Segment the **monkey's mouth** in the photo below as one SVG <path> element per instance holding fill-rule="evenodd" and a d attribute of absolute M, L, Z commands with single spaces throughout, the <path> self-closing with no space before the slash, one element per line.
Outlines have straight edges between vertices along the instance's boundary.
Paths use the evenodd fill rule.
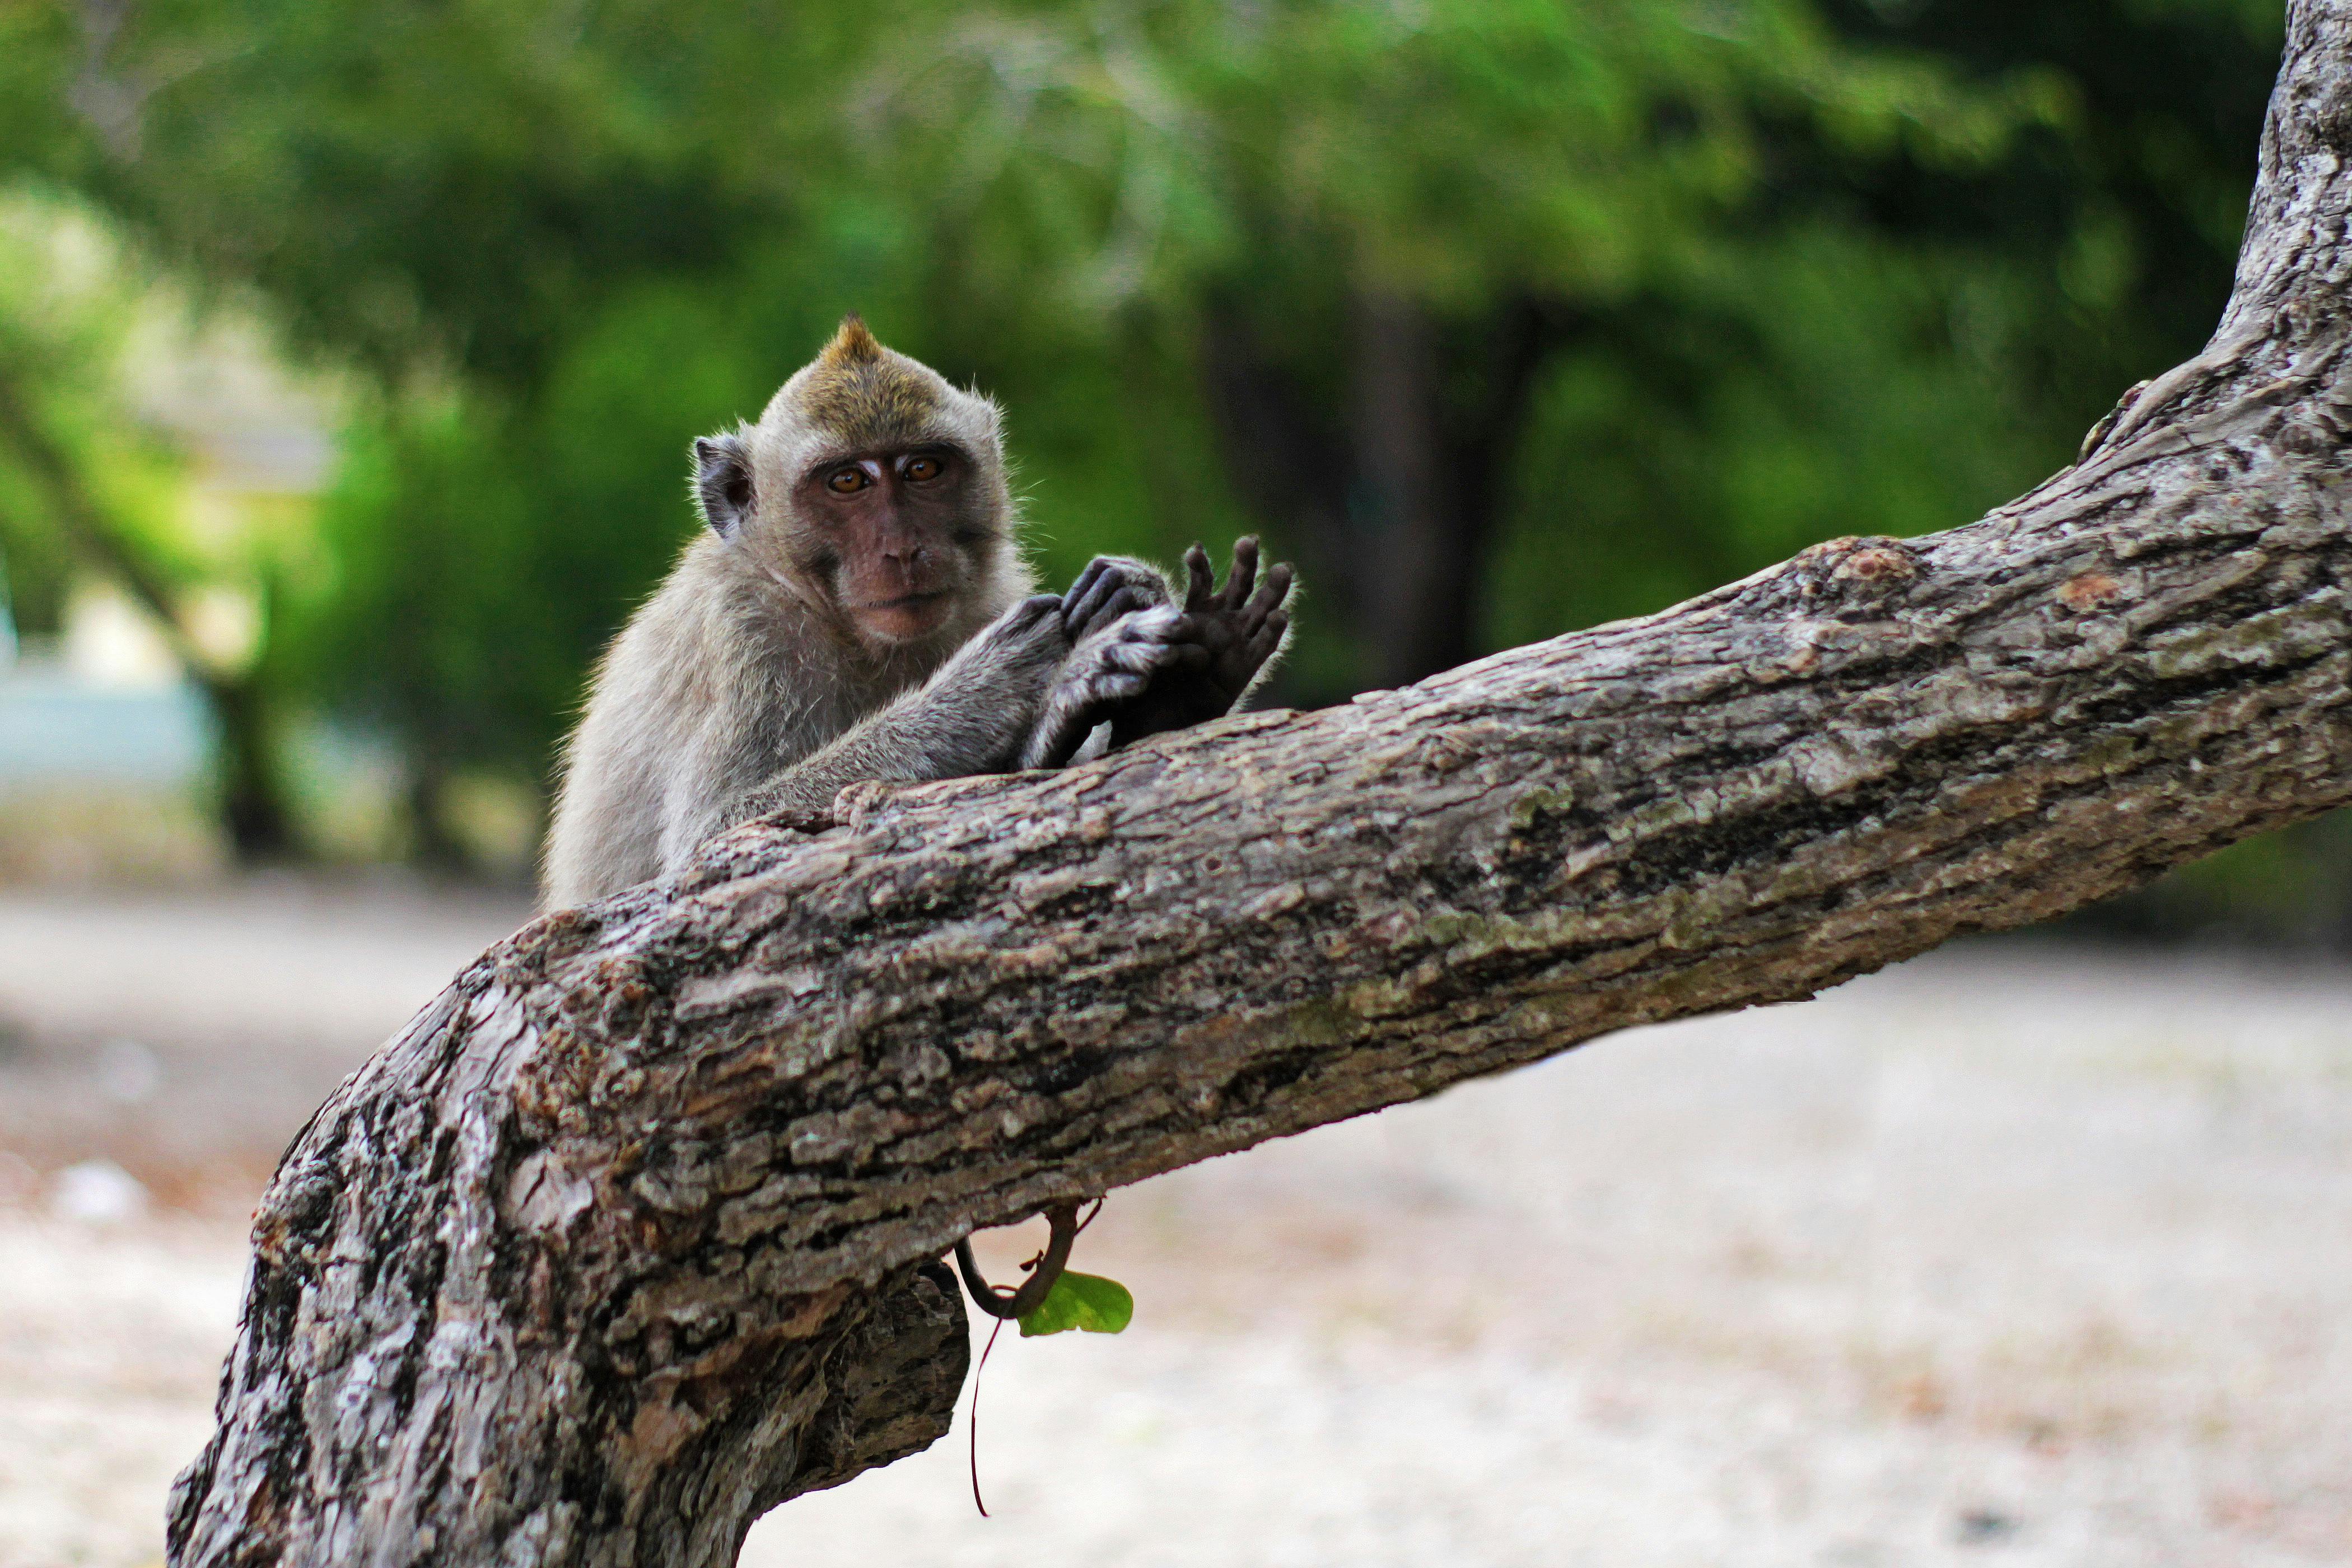
<path fill-rule="evenodd" d="M 948 595 L 944 590 L 905 595 L 892 599 L 869 602 L 861 608 L 861 613 L 868 614 L 899 612 L 917 610 L 945 599 Z"/>
<path fill-rule="evenodd" d="M 888 599 L 869 602 L 857 609 L 856 617 L 868 633 L 890 640 L 919 637 L 932 631 L 944 617 L 950 595 L 943 590 L 905 595 Z"/>

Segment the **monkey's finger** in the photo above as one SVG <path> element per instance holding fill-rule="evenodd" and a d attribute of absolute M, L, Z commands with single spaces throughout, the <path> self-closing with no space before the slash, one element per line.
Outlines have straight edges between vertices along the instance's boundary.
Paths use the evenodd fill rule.
<path fill-rule="evenodd" d="M 1114 622 L 1118 617 L 1135 609 L 1131 589 L 1114 575 L 1107 575 L 1090 589 L 1084 602 L 1067 611 L 1066 619 L 1074 640 L 1080 640 Z"/>
<path fill-rule="evenodd" d="M 1288 627 L 1288 618 L 1286 613 L 1277 612 L 1254 635 L 1246 646 L 1249 668 L 1253 675 L 1278 648 Z"/>
<path fill-rule="evenodd" d="M 1256 628 L 1238 647 L 1235 663 L 1253 674 L 1279 647 L 1288 626 L 1288 616 L 1278 610 Z"/>
<path fill-rule="evenodd" d="M 1259 558 L 1259 544 L 1255 536 L 1244 536 L 1235 542 L 1230 574 L 1220 600 L 1221 607 L 1230 610 L 1245 602 L 1255 580 Z"/>
<path fill-rule="evenodd" d="M 1139 618 L 1130 635 L 1166 642 L 1192 644 L 1215 648 L 1231 640 L 1234 633 L 1229 617 L 1203 613 L 1186 613 L 1157 624 Z"/>
<path fill-rule="evenodd" d="M 1151 604 L 1129 583 L 1120 583 L 1087 624 L 1087 636 L 1097 637 L 1114 627 L 1122 627 L 1118 634 L 1122 638 L 1126 634 L 1121 624 L 1154 613 L 1160 607 Z"/>
<path fill-rule="evenodd" d="M 1149 674 L 1159 666 L 1169 645 L 1145 640 L 1110 642 L 1097 649 L 1097 658 L 1100 668 L 1134 674 Z"/>
<path fill-rule="evenodd" d="M 1062 595 L 1066 615 L 1076 608 L 1079 602 L 1100 576 L 1099 561 L 1089 562 Z"/>
<path fill-rule="evenodd" d="M 1188 612 L 1198 613 L 1210 609 L 1214 605 L 1216 587 L 1213 569 L 1204 549 L 1196 541 L 1185 552 L 1183 560 L 1188 574 L 1188 591 L 1184 607 Z"/>
<path fill-rule="evenodd" d="M 1098 632 L 1129 616 L 1163 614 L 1173 616 L 1180 612 L 1160 603 L 1165 597 L 1165 585 L 1155 577 L 1148 580 L 1140 579 L 1131 572 L 1119 572 L 1109 579 L 1111 585 L 1090 609 L 1085 628 L 1089 632 Z"/>
<path fill-rule="evenodd" d="M 1197 652 L 1200 657 L 1197 664 L 1188 653 L 1183 661 L 1184 667 L 1213 669 L 1229 658 L 1244 640 L 1244 630 L 1234 626 L 1230 616 L 1190 618 L 1171 627 L 1160 641 Z"/>
<path fill-rule="evenodd" d="M 1175 668 L 1202 669 L 1212 661 L 1209 650 L 1196 644 L 1151 640 L 1114 643 L 1102 650 L 1102 660 L 1108 667 L 1131 673 L 1147 675 Z"/>
<path fill-rule="evenodd" d="M 1081 628 L 1092 624 L 1102 600 L 1120 586 L 1120 579 L 1107 558 L 1096 557 L 1084 571 L 1065 599 L 1065 621 L 1076 636 Z"/>
<path fill-rule="evenodd" d="M 1103 705 L 1125 702 L 1141 695 L 1150 686 L 1150 673 L 1135 673 L 1119 670 L 1108 670 L 1092 677 L 1088 683 L 1088 695 L 1094 703 Z"/>
<path fill-rule="evenodd" d="M 1122 583 L 1103 605 L 1090 629 L 1111 626 L 1129 618 L 1150 615 L 1158 608 L 1151 603 L 1147 592 L 1131 583 Z"/>
<path fill-rule="evenodd" d="M 1107 624 L 1111 629 L 1106 633 L 1124 641 L 1186 641 L 1196 620 L 1175 608 L 1171 604 L 1150 605 Z"/>
<path fill-rule="evenodd" d="M 1292 570 L 1287 563 L 1277 563 L 1267 572 L 1265 579 L 1246 606 L 1243 618 L 1245 625 L 1261 624 L 1286 601 L 1293 581 Z"/>
<path fill-rule="evenodd" d="M 1002 619 L 1016 628 L 1025 628 L 1033 626 L 1048 614 L 1059 613 L 1064 604 L 1060 595 L 1052 594 L 1040 594 L 1029 597 L 1013 605 Z"/>

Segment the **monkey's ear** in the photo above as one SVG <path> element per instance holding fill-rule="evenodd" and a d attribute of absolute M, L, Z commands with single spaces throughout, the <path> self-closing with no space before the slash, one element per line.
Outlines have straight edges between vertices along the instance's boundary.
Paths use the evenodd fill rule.
<path fill-rule="evenodd" d="M 751 466 L 748 451 L 739 435 L 728 434 L 697 439 L 691 447 L 696 468 L 693 489 L 696 503 L 706 523 L 723 539 L 730 539 L 751 512 L 754 498 Z"/>

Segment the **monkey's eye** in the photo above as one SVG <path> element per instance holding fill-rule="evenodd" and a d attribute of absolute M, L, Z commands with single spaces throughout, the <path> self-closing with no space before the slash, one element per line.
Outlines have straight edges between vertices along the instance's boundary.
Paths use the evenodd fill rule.
<path fill-rule="evenodd" d="M 926 482 L 939 478 L 945 470 L 942 463 L 937 457 L 919 455 L 908 458 L 901 467 L 900 471 L 902 478 L 913 482 Z"/>
<path fill-rule="evenodd" d="M 825 480 L 826 487 L 834 493 L 843 495 L 853 494 L 867 487 L 871 481 L 863 470 L 855 467 L 845 467 L 832 473 Z"/>

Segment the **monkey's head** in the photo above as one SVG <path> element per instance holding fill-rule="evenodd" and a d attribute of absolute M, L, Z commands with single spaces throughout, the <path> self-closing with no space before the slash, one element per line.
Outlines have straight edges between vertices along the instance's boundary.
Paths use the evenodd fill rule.
<path fill-rule="evenodd" d="M 920 640 L 940 631 L 1016 565 L 1013 508 L 1002 450 L 1000 412 L 989 399 L 954 388 L 928 366 L 882 346 L 854 314 L 816 358 L 782 385 L 755 425 L 694 442 L 695 495 L 705 521 L 730 550 L 816 610 L 844 634 L 879 652 Z"/>

